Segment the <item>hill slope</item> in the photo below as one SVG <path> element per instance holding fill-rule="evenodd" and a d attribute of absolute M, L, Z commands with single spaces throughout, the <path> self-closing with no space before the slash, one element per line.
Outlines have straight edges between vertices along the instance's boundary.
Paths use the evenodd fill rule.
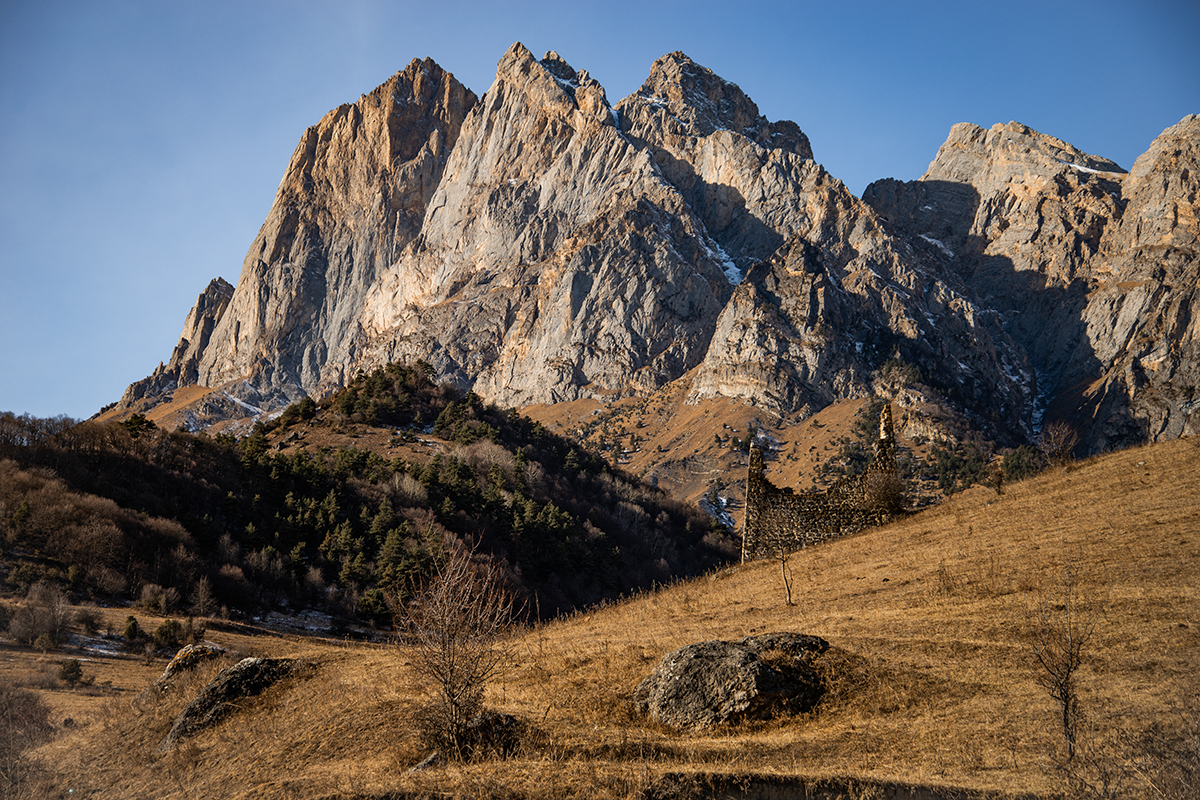
<path fill-rule="evenodd" d="M 1135 755 L 1145 777 L 1170 777 L 1154 753 L 1189 733 L 1197 742 L 1200 683 L 1195 667 L 1200 641 L 1200 448 L 1190 439 L 1114 453 L 1009 486 L 1003 495 L 977 487 L 902 522 L 802 551 L 791 559 L 796 606 L 784 605 L 778 563 L 753 563 L 522 632 L 511 644 L 519 666 L 489 690 L 488 705 L 517 715 L 544 732 L 511 760 L 442 767 L 411 775 L 404 772 L 424 756 L 415 741 L 410 711 L 422 695 L 403 648 L 322 645 L 301 640 L 263 640 L 259 653 L 301 656 L 312 664 L 307 676 L 273 688 L 188 747 L 160 757 L 153 750 L 197 682 L 152 701 L 138 714 L 123 706 L 84 723 L 38 753 L 63 785 L 96 797 L 168 797 L 181 791 L 248 798 L 428 796 L 633 797 L 666 772 L 843 778 L 998 791 L 1080 795 L 1052 765 L 1061 741 L 1054 705 L 1036 680 L 1029 653 L 1040 602 L 1061 605 L 1065 570 L 1077 570 L 1079 595 L 1100 611 L 1094 636 L 1086 645 L 1079 687 L 1087 723 L 1087 748 L 1074 767 L 1086 779 Z M 683 644 L 780 630 L 820 635 L 829 640 L 830 696 L 811 716 L 684 736 L 648 724 L 631 713 L 631 691 L 663 654 Z M 1141 780 L 1129 774 L 1118 796 L 1150 796 Z"/>

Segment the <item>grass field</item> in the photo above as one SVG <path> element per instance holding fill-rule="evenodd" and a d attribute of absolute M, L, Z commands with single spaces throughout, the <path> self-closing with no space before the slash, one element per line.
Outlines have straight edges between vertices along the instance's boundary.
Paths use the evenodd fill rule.
<path fill-rule="evenodd" d="M 801 551 L 790 560 L 795 606 L 786 606 L 778 561 L 749 563 L 521 632 L 509 642 L 517 667 L 488 688 L 488 706 L 516 715 L 537 730 L 516 757 L 406 772 L 424 757 L 411 719 L 424 693 L 402 647 L 211 631 L 208 638 L 240 653 L 292 656 L 307 662 L 304 672 L 247 703 L 235 714 L 166 755 L 155 752 L 176 714 L 223 663 L 209 664 L 161 696 L 141 693 L 165 663 L 146 665 L 135 659 L 84 668 L 96 671 L 95 694 L 45 689 L 61 734 L 32 753 L 43 769 L 43 796 L 96 798 L 417 796 L 444 797 L 635 797 L 667 771 L 871 780 L 1044 796 L 1076 793 L 1056 764 L 1064 747 L 1055 704 L 1038 683 L 1030 652 L 1041 610 L 1061 611 L 1065 575 L 1075 574 L 1081 599 L 1097 613 L 1095 633 L 1085 646 L 1078 687 L 1084 718 L 1081 752 L 1071 769 L 1093 782 L 1102 771 L 1134 763 L 1150 779 L 1157 773 L 1148 748 L 1196 733 L 1200 686 L 1200 445 L 1184 440 L 1106 455 L 994 491 L 978 487 L 895 524 Z M 695 734 L 679 734 L 652 724 L 633 713 L 632 691 L 664 654 L 684 644 L 784 630 L 820 635 L 833 645 L 823 663 L 830 685 L 826 700 L 812 714 Z M 2 651 L 4 678 L 35 670 L 39 654 L 8 647 Z M 1125 775 L 1120 796 L 1156 796 L 1134 775 Z"/>

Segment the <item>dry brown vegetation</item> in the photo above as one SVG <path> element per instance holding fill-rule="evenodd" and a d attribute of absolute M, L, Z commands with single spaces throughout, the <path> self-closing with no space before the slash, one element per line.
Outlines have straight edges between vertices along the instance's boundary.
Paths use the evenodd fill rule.
<path fill-rule="evenodd" d="M 735 447 L 734 439 L 746 439 L 752 429 L 765 433 L 775 444 L 777 456 L 767 466 L 767 477 L 778 485 L 817 489 L 817 468 L 837 455 L 836 438 L 850 434 L 857 413 L 865 406 L 865 400 L 838 401 L 809 416 L 798 413 L 782 415 L 727 399 L 709 399 L 690 404 L 685 402 L 691 385 L 691 372 L 646 397 L 630 398 L 603 405 L 593 399 L 525 408 L 524 413 L 565 437 L 601 451 L 607 460 L 644 479 L 653 479 L 673 496 L 695 502 L 716 484 L 721 494 L 734 500 L 733 517 L 740 524 L 741 505 L 744 501 L 746 454 Z M 913 454 L 923 454 L 926 450 L 906 441 Z"/>
<path fill-rule="evenodd" d="M 804 550 L 791 559 L 794 605 L 787 607 L 775 562 L 750 563 L 525 631 L 511 642 L 520 666 L 488 689 L 487 706 L 518 716 L 536 729 L 523 751 L 508 759 L 444 765 L 410 775 L 406 770 L 423 758 L 411 712 L 423 697 L 404 648 L 272 638 L 253 643 L 262 654 L 303 657 L 311 666 L 300 678 L 275 686 L 224 722 L 163 756 L 155 752 L 172 719 L 219 664 L 212 664 L 161 696 L 116 696 L 34 753 L 46 772 L 46 796 L 287 798 L 320 796 L 635 797 L 660 774 L 676 771 L 894 780 L 926 785 L 1078 796 L 1084 791 L 1055 766 L 1064 749 L 1055 703 L 1039 684 L 1032 654 L 1039 608 L 1054 602 L 1068 568 L 1077 577 L 1073 587 L 1102 608 L 1078 673 L 1082 750 L 1070 769 L 1083 781 L 1140 755 L 1130 750 L 1150 732 L 1167 741 L 1198 710 L 1200 623 L 1200 447 L 1188 440 L 1110 454 L 1007 486 L 1004 494 L 977 487 L 897 524 Z M 746 636 L 778 629 L 821 635 L 833 645 L 824 659 L 830 694 L 811 715 L 684 736 L 651 725 L 631 712 L 632 690 L 666 652 L 695 641 Z M 1135 796 L 1143 785 L 1127 775 L 1122 796 Z"/>

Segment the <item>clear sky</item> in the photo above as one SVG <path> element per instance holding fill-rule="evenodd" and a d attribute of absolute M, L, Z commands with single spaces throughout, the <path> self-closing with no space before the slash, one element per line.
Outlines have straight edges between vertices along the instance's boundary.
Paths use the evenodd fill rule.
<path fill-rule="evenodd" d="M 919 178 L 956 121 L 990 125 L 1014 119 L 1128 167 L 1160 131 L 1200 108 L 1200 4 L 1196 0 L 948 2 L 736 2 L 624 2 L 423 2 L 216 0 L 184 2 L 0 0 L 0 411 L 87 418 L 169 357 L 195 298 L 216 275 L 234 283 L 301 133 L 330 109 L 371 90 L 416 57 L 431 57 L 478 94 L 487 91 L 500 56 L 517 40 L 539 55 L 552 49 L 602 83 L 613 103 L 638 88 L 656 57 L 679 49 L 746 91 L 770 120 L 792 119 L 809 135 L 816 159 L 858 195 L 874 178 Z"/>

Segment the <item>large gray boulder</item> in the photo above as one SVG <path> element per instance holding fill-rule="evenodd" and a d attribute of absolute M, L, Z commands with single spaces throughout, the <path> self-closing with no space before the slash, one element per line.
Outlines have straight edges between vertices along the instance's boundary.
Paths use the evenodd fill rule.
<path fill-rule="evenodd" d="M 635 692 L 635 702 L 640 712 L 647 714 L 656 722 L 680 730 L 700 730 L 729 722 L 751 719 L 767 719 L 781 714 L 802 713 L 812 709 L 823 695 L 823 683 L 811 661 L 828 649 L 828 643 L 819 637 L 781 631 L 733 642 L 716 640 L 689 645 L 667 654 L 655 671 L 638 686 Z"/>

